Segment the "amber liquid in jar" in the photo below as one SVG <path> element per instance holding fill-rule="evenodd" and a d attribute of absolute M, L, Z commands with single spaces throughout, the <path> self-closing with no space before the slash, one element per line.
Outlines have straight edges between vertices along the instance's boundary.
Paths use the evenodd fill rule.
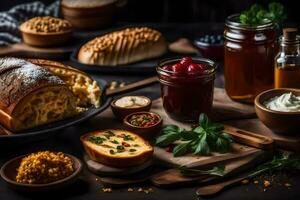
<path fill-rule="evenodd" d="M 285 69 L 277 67 L 279 66 L 275 66 L 275 88 L 300 88 L 300 65 L 297 66 L 293 65 L 287 65 L 283 68 Z"/>
<path fill-rule="evenodd" d="M 284 29 L 283 30 L 283 35 L 280 39 L 280 50 L 278 54 L 275 59 L 275 88 L 300 88 L 300 36 L 297 35 L 297 29 L 293 28 L 286 28 Z"/>
<path fill-rule="evenodd" d="M 224 46 L 224 65 L 225 87 L 228 96 L 234 100 L 244 102 L 253 103 L 255 97 L 263 91 L 274 87 L 274 59 L 276 52 L 276 48 L 275 44 L 276 34 L 271 22 L 266 24 L 254 27 L 248 27 L 239 23 L 239 15 L 234 15 L 227 18 L 224 34 L 225 39 Z"/>

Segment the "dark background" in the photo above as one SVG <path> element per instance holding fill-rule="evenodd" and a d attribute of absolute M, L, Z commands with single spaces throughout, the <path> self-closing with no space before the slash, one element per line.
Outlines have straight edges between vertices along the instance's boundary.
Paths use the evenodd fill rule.
<path fill-rule="evenodd" d="M 239 12 L 247 8 L 254 3 L 258 3 L 265 6 L 272 1 L 268 0 L 128 0 L 127 4 L 119 14 L 118 21 L 123 22 L 224 22 L 224 20 L 228 15 Z M 277 0 L 284 5 L 288 14 L 288 22 L 300 22 L 300 17 L 299 13 L 300 9 L 298 0 Z M 17 4 L 29 2 L 34 0 L 1 0 L 0 11 L 8 10 L 11 7 Z M 54 2 L 56 0 L 40 0 L 47 4 Z"/>

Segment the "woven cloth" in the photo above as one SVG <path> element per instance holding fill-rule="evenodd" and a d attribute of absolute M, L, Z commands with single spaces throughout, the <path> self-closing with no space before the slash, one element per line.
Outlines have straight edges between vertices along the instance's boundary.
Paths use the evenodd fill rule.
<path fill-rule="evenodd" d="M 21 40 L 20 34 L 18 28 L 20 23 L 21 23 L 33 17 L 38 16 L 56 16 L 56 18 L 59 14 L 59 1 L 57 1 L 48 6 L 39 1 L 35 1 L 30 3 L 22 4 L 16 6 L 5 12 L 0 12 L 0 46 L 5 46 L 11 44 L 20 42 Z"/>

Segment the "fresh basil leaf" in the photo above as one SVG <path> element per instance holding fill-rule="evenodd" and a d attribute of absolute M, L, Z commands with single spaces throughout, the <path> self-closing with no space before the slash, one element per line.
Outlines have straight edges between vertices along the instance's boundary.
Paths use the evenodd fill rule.
<path fill-rule="evenodd" d="M 180 133 L 181 139 L 185 141 L 190 140 L 194 140 L 198 138 L 198 133 L 193 131 L 183 131 L 181 132 Z"/>
<path fill-rule="evenodd" d="M 206 129 L 209 123 L 209 120 L 206 114 L 205 113 L 201 113 L 199 117 L 199 125 L 203 128 L 205 129 L 205 127 Z"/>
<path fill-rule="evenodd" d="M 180 132 L 181 130 L 182 129 L 175 125 L 167 125 L 163 127 L 162 132 Z"/>
<path fill-rule="evenodd" d="M 186 154 L 188 152 L 190 145 L 190 144 L 188 141 L 187 143 L 183 143 L 178 145 L 173 149 L 173 153 L 174 157 L 176 157 Z"/>
<path fill-rule="evenodd" d="M 210 126 L 206 129 L 209 131 L 218 132 L 224 130 L 224 125 L 219 123 L 210 123 Z"/>
<path fill-rule="evenodd" d="M 200 126 L 199 126 L 195 128 L 191 131 L 198 133 L 199 134 L 203 134 L 201 133 L 205 132 L 204 128 Z"/>
<path fill-rule="evenodd" d="M 171 144 L 177 140 L 181 139 L 180 138 L 180 134 L 175 132 L 171 132 L 173 133 L 165 134 L 160 136 L 156 139 L 155 144 L 158 146 L 162 146 L 160 147 L 166 146 Z"/>
<path fill-rule="evenodd" d="M 219 137 L 216 141 L 215 146 L 215 150 L 218 152 L 223 153 L 227 152 L 229 148 L 229 144 L 226 140 L 221 137 Z"/>
<path fill-rule="evenodd" d="M 199 141 L 195 150 L 194 154 L 199 155 L 209 155 L 210 153 L 210 148 L 208 144 L 206 139 L 207 137 L 207 135 L 206 134 L 202 134 L 200 137 Z"/>

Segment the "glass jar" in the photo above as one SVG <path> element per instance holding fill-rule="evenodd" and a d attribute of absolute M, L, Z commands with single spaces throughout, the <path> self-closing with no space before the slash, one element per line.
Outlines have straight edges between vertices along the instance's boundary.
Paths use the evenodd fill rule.
<path fill-rule="evenodd" d="M 275 59 L 275 88 L 300 88 L 300 37 L 297 33 L 297 29 L 293 28 L 285 28 L 283 31 L 283 36 L 280 37 L 280 49 Z"/>
<path fill-rule="evenodd" d="M 234 100 L 251 103 L 253 103 L 255 97 L 263 91 L 274 87 L 274 58 L 276 54 L 276 33 L 274 28 L 274 24 L 270 21 L 266 21 L 266 24 L 255 26 L 244 25 L 239 22 L 239 13 L 228 17 L 225 24 L 224 37 L 225 37 L 224 46 L 224 65 L 225 87 L 228 96 Z"/>
<path fill-rule="evenodd" d="M 209 115 L 212 107 L 214 83 L 216 71 L 216 64 L 212 61 L 208 59 L 202 58 L 193 58 L 193 62 L 196 63 L 206 64 L 208 68 L 203 73 L 199 74 L 191 74 L 181 73 L 169 71 L 162 69 L 163 66 L 168 65 L 172 65 L 179 62 L 181 60 L 178 58 L 176 59 L 167 59 L 160 62 L 156 68 L 158 75 L 159 80 L 161 84 L 161 92 L 163 103 L 163 107 L 169 117 L 178 121 L 189 122 L 194 122 L 198 120 L 200 113 L 205 113 Z"/>

